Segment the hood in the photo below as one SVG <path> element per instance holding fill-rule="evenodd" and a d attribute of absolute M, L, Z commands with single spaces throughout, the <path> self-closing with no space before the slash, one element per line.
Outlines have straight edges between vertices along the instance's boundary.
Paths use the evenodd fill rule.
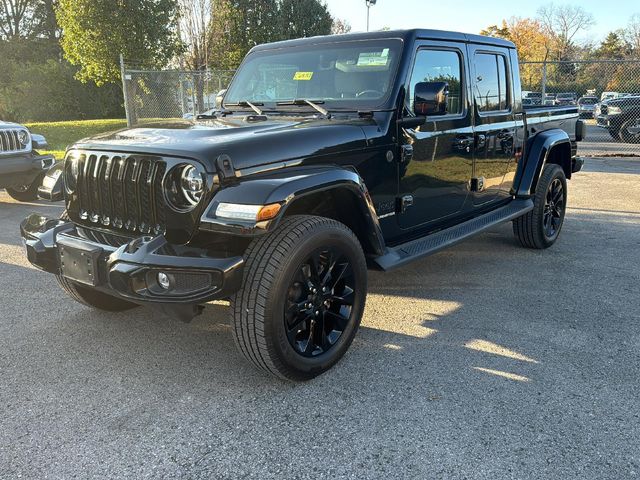
<path fill-rule="evenodd" d="M 3 121 L 0 120 L 0 129 L 5 129 L 12 128 L 10 129 L 18 128 L 22 128 L 26 129 L 27 128 L 19 124 L 11 122 L 7 122 Z"/>
<path fill-rule="evenodd" d="M 81 140 L 73 148 L 113 151 L 127 153 L 142 153 L 195 159 L 201 162 L 211 172 L 215 172 L 215 162 L 218 156 L 225 154 L 230 156 L 235 169 L 240 169 L 291 160 L 338 153 L 365 147 L 366 142 L 363 128 L 374 123 L 373 119 L 348 118 L 342 119 L 319 119 L 315 117 L 293 117 L 271 116 L 267 121 L 252 121 L 252 116 L 237 116 L 233 115 L 196 124 L 188 122 L 176 122 L 168 124 L 156 124 L 141 128 L 130 128 Z"/>

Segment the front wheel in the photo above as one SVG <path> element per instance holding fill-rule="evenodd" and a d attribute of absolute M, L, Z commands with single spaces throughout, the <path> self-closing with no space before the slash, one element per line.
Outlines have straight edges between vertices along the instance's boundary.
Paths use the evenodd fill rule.
<path fill-rule="evenodd" d="M 627 120 L 622 126 L 620 130 L 620 138 L 623 142 L 628 143 L 640 143 L 640 117 Z"/>
<path fill-rule="evenodd" d="M 297 381 L 309 380 L 331 368 L 347 351 L 358 329 L 364 310 L 367 286 L 366 261 L 358 239 L 348 227 L 332 219 L 313 216 L 291 216 L 283 220 L 276 230 L 252 242 L 245 255 L 245 270 L 243 288 L 232 297 L 230 309 L 236 345 L 246 358 L 259 368 L 280 378 Z"/>
<path fill-rule="evenodd" d="M 34 201 L 38 199 L 37 192 L 38 192 L 38 188 L 41 184 L 45 174 L 40 174 L 31 184 L 27 185 L 10 187 L 6 188 L 7 193 L 15 200 L 22 202 L 29 202 Z"/>
<path fill-rule="evenodd" d="M 554 244 L 560 233 L 564 220 L 567 202 L 567 185 L 564 171 L 558 164 L 546 164 L 537 185 L 534 200 L 534 209 L 513 221 L 513 232 L 523 246 L 529 248 L 542 249 L 547 248 Z"/>

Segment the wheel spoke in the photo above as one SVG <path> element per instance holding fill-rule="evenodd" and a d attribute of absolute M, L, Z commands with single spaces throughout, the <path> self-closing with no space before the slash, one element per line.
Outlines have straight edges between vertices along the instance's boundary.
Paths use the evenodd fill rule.
<path fill-rule="evenodd" d="M 329 310 L 325 314 L 331 317 L 334 323 L 334 330 L 344 331 L 347 326 L 349 322 L 350 318 L 343 315 L 338 312 L 333 311 Z"/>
<path fill-rule="evenodd" d="M 330 298 L 331 301 L 336 303 L 340 305 L 352 306 L 353 304 L 355 293 L 353 289 L 345 285 L 345 288 L 341 295 L 332 295 Z"/>

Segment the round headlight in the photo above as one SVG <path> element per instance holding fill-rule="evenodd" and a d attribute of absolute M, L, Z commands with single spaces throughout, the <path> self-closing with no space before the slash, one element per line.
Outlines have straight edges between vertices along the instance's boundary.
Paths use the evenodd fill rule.
<path fill-rule="evenodd" d="M 192 205 L 196 205 L 200 200 L 204 191 L 204 181 L 203 176 L 194 166 L 187 166 L 182 170 L 181 181 L 182 189 L 185 197 Z"/>
<path fill-rule="evenodd" d="M 28 145 L 30 137 L 28 132 L 24 130 L 20 130 L 18 133 L 18 139 L 21 145 L 25 146 Z"/>
<path fill-rule="evenodd" d="M 169 203 L 179 211 L 188 211 L 193 209 L 201 200 L 206 188 L 205 177 L 202 170 L 193 165 L 187 165 L 183 164 L 173 168 L 166 177 L 165 190 Z"/>

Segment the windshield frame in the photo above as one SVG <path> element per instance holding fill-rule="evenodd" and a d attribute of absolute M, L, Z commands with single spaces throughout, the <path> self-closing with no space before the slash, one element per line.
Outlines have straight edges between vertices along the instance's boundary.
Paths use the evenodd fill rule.
<path fill-rule="evenodd" d="M 393 61 L 394 65 L 390 67 L 389 87 L 384 96 L 379 99 L 372 99 L 367 103 L 363 101 L 351 99 L 308 98 L 304 100 L 320 101 L 323 107 L 330 111 L 337 112 L 377 111 L 394 109 L 394 105 L 390 105 L 397 83 L 404 54 L 405 46 L 404 39 L 399 37 L 390 37 L 386 38 L 376 38 L 345 40 L 339 40 L 309 44 L 286 46 L 288 45 L 276 45 L 272 48 L 262 48 L 250 51 L 245 57 L 233 76 L 221 105 L 223 109 L 232 110 L 244 110 L 249 109 L 244 107 L 237 108 L 236 101 L 227 102 L 228 95 L 246 64 L 258 56 L 286 53 L 288 51 L 298 51 L 319 50 L 346 45 L 369 44 L 376 45 L 394 43 L 398 46 L 397 56 Z M 302 110 L 317 113 L 310 105 L 277 105 L 278 102 L 286 101 L 284 98 L 273 101 L 254 100 L 264 106 L 264 113 L 295 112 Z"/>

